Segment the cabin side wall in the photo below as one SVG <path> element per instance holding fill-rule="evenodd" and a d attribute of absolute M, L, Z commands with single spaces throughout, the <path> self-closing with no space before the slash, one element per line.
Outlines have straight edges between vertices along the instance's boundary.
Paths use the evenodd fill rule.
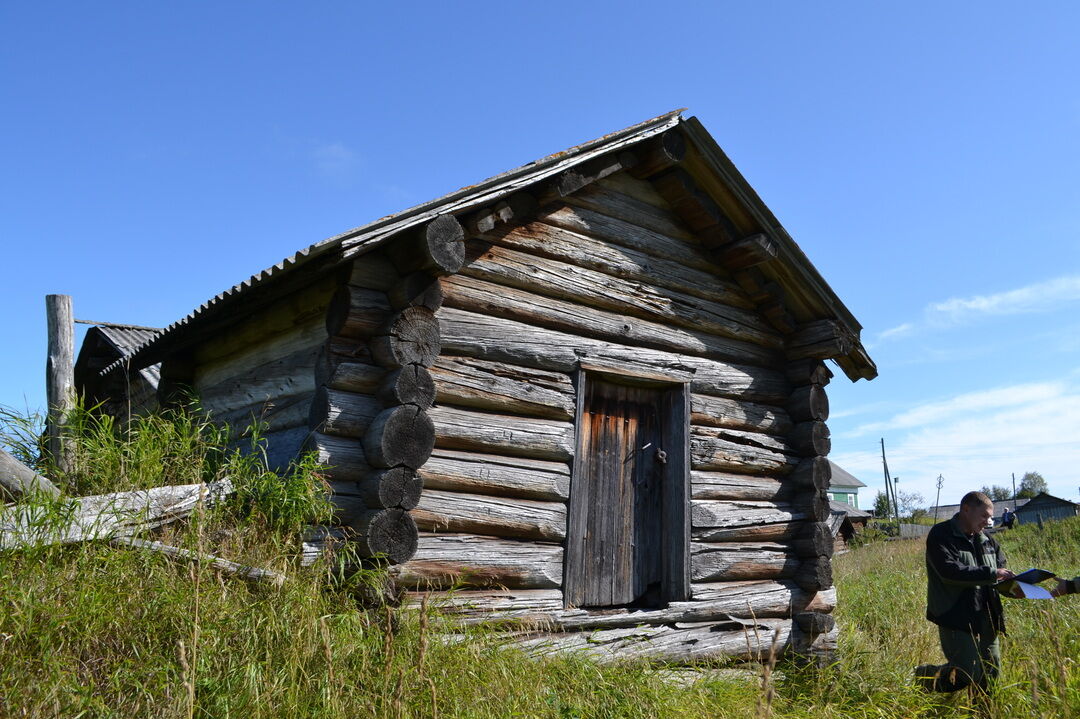
<path fill-rule="evenodd" d="M 216 421 L 230 424 L 238 433 L 256 420 L 262 422 L 268 457 L 272 466 L 282 468 L 299 454 L 308 433 L 308 418 L 315 387 L 316 358 L 326 341 L 325 319 L 326 309 L 337 284 L 337 279 L 329 275 L 293 292 L 237 322 L 178 357 L 162 364 L 163 393 L 178 385 L 191 387 L 202 409 Z M 239 446 L 248 440 L 236 437 L 235 443 Z"/>

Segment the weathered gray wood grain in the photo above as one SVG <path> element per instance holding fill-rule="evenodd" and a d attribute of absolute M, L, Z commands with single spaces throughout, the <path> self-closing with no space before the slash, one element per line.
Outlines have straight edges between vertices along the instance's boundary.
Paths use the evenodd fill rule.
<path fill-rule="evenodd" d="M 501 539 L 482 536 L 455 534 L 425 534 L 420 536 L 417 552 L 413 559 L 393 569 L 393 573 L 400 586 L 416 589 L 444 589 L 456 586 L 479 587 L 501 587 L 534 589 L 557 588 L 562 584 L 563 549 L 559 544 Z"/>
<path fill-rule="evenodd" d="M 780 476 L 790 473 L 798 463 L 799 459 L 784 439 L 760 433 L 709 427 L 693 426 L 691 430 L 690 442 L 692 469 L 704 471 L 759 472 L 774 476 Z"/>
<path fill-rule="evenodd" d="M 485 413 L 446 406 L 437 406 L 428 411 L 435 428 L 435 443 L 438 448 L 473 451 L 557 461 L 569 460 L 573 455 L 574 434 L 573 425 L 569 422 Z"/>
<path fill-rule="evenodd" d="M 622 279 L 603 272 L 569 263 L 474 240 L 469 243 L 469 261 L 461 274 L 522 290 L 561 299 L 571 300 L 638 318 L 716 334 L 776 348 L 782 346 L 782 339 L 756 312 L 742 308 L 742 301 L 735 306 L 705 299 L 667 288 L 658 287 L 639 280 Z"/>
<path fill-rule="evenodd" d="M 694 393 L 691 397 L 691 422 L 696 425 L 712 427 L 753 430 L 781 436 L 789 434 L 793 425 L 786 412 L 777 407 L 759 403 Z"/>
<path fill-rule="evenodd" d="M 74 365 L 74 321 L 71 295 L 50 294 L 46 296 L 47 336 L 46 386 L 47 406 L 46 435 L 46 448 L 49 456 L 61 472 L 67 473 L 73 469 L 73 449 L 64 435 L 68 416 L 75 406 Z"/>
<path fill-rule="evenodd" d="M 693 582 L 707 582 L 740 580 L 792 578 L 801 567 L 800 560 L 788 544 L 755 542 L 749 543 L 715 543 L 693 542 L 691 546 L 691 569 Z"/>
<path fill-rule="evenodd" d="M 692 392 L 781 405 L 790 395 L 790 384 L 780 370 L 725 362 L 645 348 L 632 348 L 619 344 L 536 327 L 517 321 L 493 318 L 482 314 L 443 307 L 438 314 L 442 329 L 442 344 L 446 352 L 524 366 L 571 373 L 583 362 L 604 363 L 610 361 L 641 372 L 680 375 L 689 379 Z"/>
<path fill-rule="evenodd" d="M 45 496 L 58 497 L 61 493 L 58 487 L 45 477 L 31 470 L 5 451 L 0 448 L 0 486 L 6 498 L 19 499 L 24 496 L 39 493 Z"/>
<path fill-rule="evenodd" d="M 794 491 L 790 481 L 762 475 L 739 474 L 726 472 L 691 471 L 692 498 L 696 500 L 748 500 L 781 501 L 790 497 Z"/>
<path fill-rule="evenodd" d="M 432 367 L 431 374 L 436 384 L 436 398 L 440 403 L 510 414 L 520 414 L 543 418 L 569 420 L 573 415 L 574 390 L 568 374 L 528 368 L 517 365 L 460 356 L 442 355 Z"/>
<path fill-rule="evenodd" d="M 161 554 L 176 559 L 181 559 L 207 565 L 216 571 L 236 576 L 249 581 L 280 587 L 285 583 L 286 576 L 279 572 L 237 563 L 209 554 L 201 553 L 172 546 L 157 541 L 145 540 L 129 537 L 114 537 L 109 541 L 113 546 L 134 548 Z"/>
<path fill-rule="evenodd" d="M 503 247 L 589 269 L 644 285 L 673 290 L 732 307 L 753 310 L 755 305 L 736 284 L 710 271 L 691 267 L 627 247 L 621 247 L 543 222 L 535 221 L 519 226 L 485 234 L 482 239 Z"/>
<path fill-rule="evenodd" d="M 436 449 L 420 470 L 426 488 L 549 501 L 564 501 L 569 497 L 570 469 L 566 462 L 554 462 L 489 454 Z"/>
<path fill-rule="evenodd" d="M 417 506 L 410 512 L 419 529 L 434 532 L 451 532 L 547 541 L 560 541 L 566 537 L 566 505 L 562 502 L 551 502 L 429 489 L 420 496 Z"/>
<path fill-rule="evenodd" d="M 199 504 L 210 505 L 220 501 L 232 492 L 232 482 L 226 479 L 212 483 L 159 487 L 150 489 L 90 496 L 63 500 L 55 506 L 44 504 L 17 504 L 6 507 L 0 513 L 0 549 L 71 543 L 89 540 L 132 535 L 188 516 Z"/>
<path fill-rule="evenodd" d="M 659 662 L 687 663 L 724 658 L 765 662 L 771 654 L 782 655 L 789 646 L 792 622 L 788 619 L 763 619 L 753 623 L 756 629 L 748 630 L 736 622 L 726 624 L 713 622 L 688 626 L 662 626 L 608 629 L 591 632 L 570 632 L 522 635 L 514 644 L 525 651 L 540 656 L 562 653 L 584 656 L 600 661 L 645 660 Z M 725 629 L 736 625 L 738 629 Z"/>
<path fill-rule="evenodd" d="M 633 346 L 650 347 L 721 360 L 747 362 L 763 366 L 781 366 L 783 362 L 780 352 L 756 344 L 628 316 L 564 300 L 556 299 L 460 275 L 442 279 L 446 306 L 518 321 L 531 325 Z"/>
<path fill-rule="evenodd" d="M 830 613 L 836 605 L 835 589 L 814 593 L 807 593 L 791 581 L 756 580 L 691 585 L 695 596 L 692 601 L 674 602 L 663 608 L 650 609 L 606 608 L 600 611 L 583 608 L 563 608 L 562 591 L 552 589 L 541 590 L 463 591 L 428 595 L 428 605 L 467 624 L 515 624 L 566 631 L 696 622 L 712 622 L 733 619 L 786 618 L 798 612 Z M 408 599 L 413 606 L 420 601 L 421 595 L 415 592 Z"/>
<path fill-rule="evenodd" d="M 673 238 L 601 213 L 583 208 L 561 206 L 540 214 L 538 218 L 545 223 L 656 257 L 676 262 L 686 267 L 716 273 L 720 269 L 709 258 L 704 249 L 681 238 Z"/>

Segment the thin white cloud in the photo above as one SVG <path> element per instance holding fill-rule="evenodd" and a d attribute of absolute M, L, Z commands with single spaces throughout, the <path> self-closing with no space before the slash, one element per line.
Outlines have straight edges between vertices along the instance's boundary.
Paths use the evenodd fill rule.
<path fill-rule="evenodd" d="M 883 342 L 900 338 L 910 335 L 915 331 L 916 327 L 913 323 L 907 322 L 892 328 L 877 333 L 871 340 L 866 343 L 867 349 L 873 349 L 878 345 Z"/>
<path fill-rule="evenodd" d="M 837 451 L 831 458 L 871 486 L 864 492 L 863 506 L 867 507 L 882 484 L 883 470 L 877 436 L 885 436 L 886 453 L 892 475 L 901 477 L 900 489 L 922 493 L 928 504 L 935 502 L 935 479 L 940 473 L 945 479 L 940 502 L 956 502 L 964 492 L 987 485 L 1011 486 L 1012 472 L 1019 478 L 1025 471 L 1039 471 L 1047 478 L 1051 494 L 1075 499 L 1078 490 L 1076 469 L 1080 462 L 1080 389 L 1071 375 L 1068 382 L 1027 384 L 972 393 L 912 408 L 879 427 L 880 435 L 834 438 Z"/>
<path fill-rule="evenodd" d="M 1065 276 L 994 294 L 952 298 L 927 305 L 924 309 L 922 320 L 906 322 L 878 333 L 870 344 L 871 349 L 878 344 L 909 337 L 927 329 L 949 328 L 972 323 L 984 318 L 1050 312 L 1060 310 L 1080 301 L 1080 275 Z"/>
<path fill-rule="evenodd" d="M 945 400 L 923 404 L 900 413 L 885 421 L 865 424 L 855 428 L 847 436 L 855 437 L 891 430 L 910 429 L 968 416 L 975 412 L 1025 406 L 1032 403 L 1062 396 L 1066 391 L 1065 384 L 1058 382 L 1023 384 L 962 394 Z"/>
<path fill-rule="evenodd" d="M 983 316 L 1000 316 L 1052 311 L 1075 302 L 1080 302 L 1080 275 L 1057 278 L 1016 289 L 989 295 L 981 295 L 965 298 L 954 298 L 927 306 L 926 314 L 930 323 L 952 325 L 969 322 Z"/>
<path fill-rule="evenodd" d="M 872 412 L 878 413 L 881 412 L 891 404 L 887 402 L 875 402 L 873 403 L 850 407 L 836 411 L 830 411 L 830 420 L 835 420 Z"/>

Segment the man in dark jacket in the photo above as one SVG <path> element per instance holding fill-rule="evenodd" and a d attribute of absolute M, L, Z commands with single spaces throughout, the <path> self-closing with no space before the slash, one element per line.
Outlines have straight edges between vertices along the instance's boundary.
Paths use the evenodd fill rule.
<path fill-rule="evenodd" d="M 916 668 L 916 675 L 926 688 L 938 691 L 954 691 L 973 684 L 984 689 L 998 675 L 1000 662 L 998 635 L 1004 633 L 1004 620 L 1000 597 L 993 587 L 996 582 L 1013 578 L 1013 573 L 1005 568 L 1006 558 L 997 543 L 981 531 L 988 527 L 993 514 L 993 503 L 982 492 L 970 492 L 962 498 L 959 512 L 951 518 L 934 526 L 926 539 L 927 595 L 927 619 L 938 625 L 940 642 L 947 661 L 946 665 L 924 665 Z"/>

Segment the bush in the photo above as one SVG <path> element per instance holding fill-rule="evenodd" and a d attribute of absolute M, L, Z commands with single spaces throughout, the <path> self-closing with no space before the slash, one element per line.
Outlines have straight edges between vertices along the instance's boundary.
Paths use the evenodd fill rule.
<path fill-rule="evenodd" d="M 860 531 L 856 532 L 848 544 L 852 549 L 866 546 L 878 542 L 886 540 L 890 535 L 878 528 L 868 525 Z"/>

